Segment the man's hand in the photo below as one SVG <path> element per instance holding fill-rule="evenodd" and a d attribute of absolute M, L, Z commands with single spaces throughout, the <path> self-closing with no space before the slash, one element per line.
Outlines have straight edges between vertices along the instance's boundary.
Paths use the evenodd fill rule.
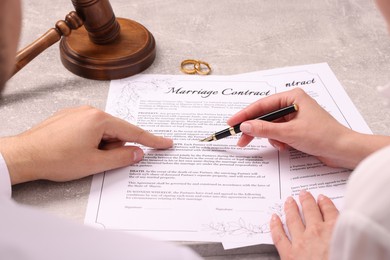
<path fill-rule="evenodd" d="M 107 170 L 129 165 L 139 162 L 143 157 L 143 152 L 138 146 L 123 146 L 127 142 L 132 142 L 159 149 L 163 149 L 171 147 L 173 143 L 171 139 L 156 136 L 134 125 L 89 106 L 62 110 L 33 128 L 17 136 L 0 139 L 0 150 L 7 164 L 10 174 L 12 184 L 41 179 L 57 181 L 66 181 L 80 178 Z"/>

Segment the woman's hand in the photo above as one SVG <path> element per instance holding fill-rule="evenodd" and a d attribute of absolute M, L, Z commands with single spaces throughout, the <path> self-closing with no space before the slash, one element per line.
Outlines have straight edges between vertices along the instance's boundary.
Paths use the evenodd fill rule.
<path fill-rule="evenodd" d="M 311 194 L 305 191 L 301 191 L 299 197 L 300 202 L 304 219 L 303 221 L 299 212 L 298 206 L 294 199 L 290 197 L 286 200 L 285 205 L 286 222 L 288 230 L 290 234 L 291 240 L 287 237 L 280 219 L 275 213 L 272 217 L 270 224 L 272 238 L 275 245 L 282 260 L 285 259 L 300 259 L 305 260 L 316 259 L 322 259 L 327 260 L 329 252 L 331 237 L 338 215 L 338 211 L 330 199 L 322 195 L 318 197 L 317 203 Z"/>
<path fill-rule="evenodd" d="M 12 184 L 41 179 L 57 181 L 66 181 L 80 178 L 107 170 L 129 165 L 139 162 L 143 157 L 143 150 L 136 146 L 123 146 L 127 142 L 132 142 L 159 149 L 163 149 L 171 147 L 173 143 L 171 139 L 156 136 L 123 120 L 119 119 L 92 107 L 82 107 L 64 110 L 59 112 L 50 118 L 29 130 L 17 136 L 0 139 L 0 150 L 7 164 L 10 174 Z"/>
<path fill-rule="evenodd" d="M 242 122 L 240 129 L 243 133 L 238 142 L 239 146 L 243 147 L 249 144 L 254 137 L 259 137 L 268 138 L 271 144 L 279 150 L 283 150 L 288 147 L 292 147 L 308 154 L 316 156 L 320 160 L 329 166 L 349 168 L 351 169 L 355 168 L 357 164 L 369 154 L 390 143 L 390 137 L 366 135 L 358 133 L 342 125 L 326 111 L 312 98 L 301 89 L 297 88 L 292 90 L 270 96 L 253 103 L 230 118 L 227 123 L 232 126 Z M 273 122 L 268 122 L 260 120 L 249 120 L 295 103 L 299 107 L 298 111 Z"/>

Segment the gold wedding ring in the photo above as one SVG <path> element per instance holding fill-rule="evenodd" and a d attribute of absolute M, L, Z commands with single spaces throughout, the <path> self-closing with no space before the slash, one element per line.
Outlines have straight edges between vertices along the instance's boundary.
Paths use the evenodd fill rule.
<path fill-rule="evenodd" d="M 195 67 L 197 73 L 201 75 L 207 75 L 211 72 L 211 68 L 209 64 L 205 62 L 201 61 L 198 61 L 198 63 L 196 63 L 194 67 Z"/>
<path fill-rule="evenodd" d="M 206 62 L 198 60 L 191 59 L 187 59 L 187 60 L 182 61 L 181 66 L 181 70 L 183 73 L 190 74 L 194 74 L 207 75 L 211 72 L 211 68 L 209 64 Z"/>

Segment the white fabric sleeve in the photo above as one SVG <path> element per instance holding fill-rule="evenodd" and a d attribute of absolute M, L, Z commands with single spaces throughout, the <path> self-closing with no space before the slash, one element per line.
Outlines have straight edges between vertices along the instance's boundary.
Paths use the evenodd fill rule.
<path fill-rule="evenodd" d="M 113 259 L 117 260 L 128 259 L 146 260 L 153 259 L 163 259 L 170 260 L 174 259 L 187 260 L 199 260 L 201 258 L 188 248 L 164 242 L 157 241 L 119 232 L 112 232 L 95 229 L 75 223 L 59 219 L 29 207 L 16 204 L 11 198 L 11 185 L 10 178 L 7 166 L 1 154 L 0 155 L 0 259 L 25 260 L 25 259 L 34 260 L 50 259 L 63 260 L 82 260 L 87 259 L 102 260 Z"/>
<path fill-rule="evenodd" d="M 348 182 L 345 200 L 345 207 L 340 213 L 338 220 L 337 220 L 331 244 L 330 255 L 331 260 L 341 259 L 346 260 L 359 260 L 368 259 L 372 260 L 385 259 L 390 259 L 390 164 L 390 147 L 386 147 L 370 156 L 360 164 L 352 174 Z"/>
<path fill-rule="evenodd" d="M 172 243 L 156 241 L 120 232 L 115 232 L 96 229 L 68 221 L 59 219 L 29 207 L 19 205 L 9 199 L 0 198 L 0 258 L 5 259 L 22 260 L 26 259 L 33 260 L 51 259 L 62 260 L 83 260 L 87 259 L 102 260 L 113 259 L 117 260 L 128 259 L 146 260 L 153 259 L 171 260 L 175 259 L 186 260 L 199 260 L 201 258 L 188 248 L 179 246 Z"/>
<path fill-rule="evenodd" d="M 9 173 L 6 163 L 3 157 L 0 152 L 0 197 L 11 198 L 11 185 Z"/>

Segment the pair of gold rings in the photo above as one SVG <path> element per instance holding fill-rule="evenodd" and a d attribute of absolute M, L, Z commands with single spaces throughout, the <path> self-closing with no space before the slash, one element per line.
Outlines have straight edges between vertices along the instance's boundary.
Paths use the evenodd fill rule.
<path fill-rule="evenodd" d="M 190 74 L 194 74 L 207 75 L 211 72 L 211 68 L 209 64 L 206 62 L 198 60 L 191 59 L 187 59 L 187 60 L 182 61 L 181 66 L 181 70 L 183 73 Z"/>

